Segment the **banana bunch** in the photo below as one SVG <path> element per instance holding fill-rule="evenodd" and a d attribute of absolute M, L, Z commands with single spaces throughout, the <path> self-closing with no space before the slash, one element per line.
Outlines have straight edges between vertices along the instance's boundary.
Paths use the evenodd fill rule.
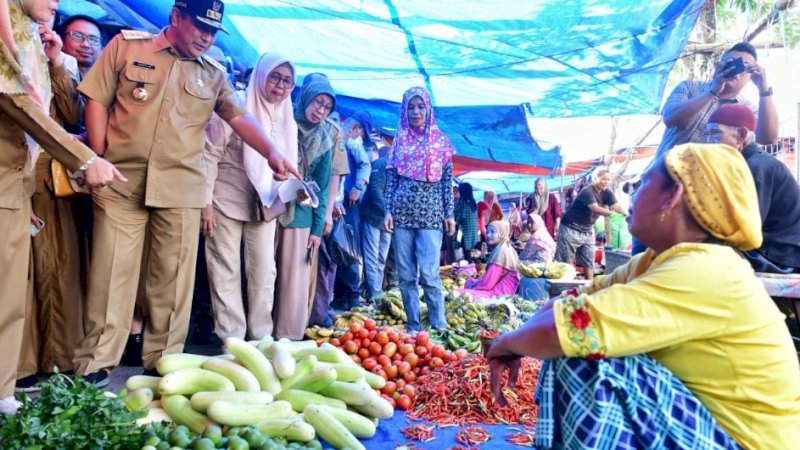
<path fill-rule="evenodd" d="M 536 312 L 546 301 L 539 301 L 523 300 L 519 302 L 515 302 L 516 306 L 519 308 L 520 312 L 525 313 L 532 314 Z"/>
<path fill-rule="evenodd" d="M 511 331 L 521 327 L 524 323 L 518 316 L 511 316 L 505 325 L 509 327 L 511 329 L 507 331 Z M 501 330 L 502 334 L 503 330 Z"/>
<path fill-rule="evenodd" d="M 379 313 L 372 316 L 378 325 L 385 325 L 398 326 L 404 323 L 390 314 L 383 314 Z"/>
<path fill-rule="evenodd" d="M 467 334 L 472 334 L 480 330 L 482 323 L 489 318 L 485 308 L 481 305 L 474 303 L 468 301 L 462 296 L 446 304 L 445 309 L 445 314 L 448 325 L 451 329 L 462 330 Z"/>
<path fill-rule="evenodd" d="M 550 279 L 558 279 L 562 278 L 570 267 L 570 265 L 568 264 L 557 262 L 550 262 L 545 265 L 543 272 L 543 277 Z"/>
<path fill-rule="evenodd" d="M 451 278 L 447 277 L 443 278 L 442 277 L 442 281 L 443 289 L 446 291 L 450 291 L 454 288 L 455 284 L 455 280 Z"/>
<path fill-rule="evenodd" d="M 535 278 L 560 279 L 565 275 L 570 266 L 569 264 L 557 262 L 551 262 L 543 265 L 541 264 L 527 264 L 519 263 L 518 270 L 524 277 Z"/>
<path fill-rule="evenodd" d="M 450 350 L 465 349 L 470 352 L 475 352 L 481 350 L 481 345 L 479 337 L 479 331 L 472 333 L 467 333 L 462 329 L 451 329 L 447 330 L 431 330 L 431 340 L 444 346 Z"/>
<path fill-rule="evenodd" d="M 314 325 L 305 329 L 305 336 L 310 339 L 315 341 L 318 345 L 329 341 L 333 335 L 334 329 L 321 327 L 318 325 Z"/>
<path fill-rule="evenodd" d="M 518 268 L 518 272 L 523 276 L 529 278 L 541 278 L 543 275 L 543 266 L 536 264 L 529 264 L 519 263 Z"/>
<path fill-rule="evenodd" d="M 442 278 L 443 287 L 445 291 L 451 291 L 454 289 L 461 289 L 465 287 L 468 276 L 458 276 L 454 278 L 452 277 L 446 277 Z"/>
<path fill-rule="evenodd" d="M 393 325 L 402 324 L 407 322 L 407 316 L 403 306 L 401 294 L 397 291 L 390 291 L 385 294 L 375 299 L 377 312 L 374 316 L 375 320 L 380 324 L 386 324 Z"/>
<path fill-rule="evenodd" d="M 363 313 L 350 311 L 335 316 L 333 322 L 335 328 L 349 328 L 352 323 L 358 323 L 363 325 L 365 321 L 370 318 Z"/>

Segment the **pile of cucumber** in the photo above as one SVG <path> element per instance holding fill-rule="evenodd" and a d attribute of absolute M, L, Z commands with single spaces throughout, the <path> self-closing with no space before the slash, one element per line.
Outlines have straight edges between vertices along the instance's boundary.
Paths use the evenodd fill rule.
<path fill-rule="evenodd" d="M 391 404 L 379 395 L 379 391 L 385 384 L 385 380 L 355 364 L 349 356 L 341 350 L 327 344 L 318 347 L 314 341 L 274 341 L 269 338 L 255 343 L 230 337 L 224 344 L 228 354 L 214 357 L 189 354 L 171 354 L 163 356 L 156 365 L 161 377 L 133 376 L 127 380 L 125 402 L 132 411 L 148 409 L 148 415 L 142 422 L 172 421 L 182 426 L 171 431 L 168 437 L 154 436 L 146 449 L 195 448 L 263 449 L 270 448 L 316 448 L 322 438 L 336 449 L 364 450 L 358 439 L 368 439 L 376 433 L 378 420 L 392 417 L 394 410 Z"/>

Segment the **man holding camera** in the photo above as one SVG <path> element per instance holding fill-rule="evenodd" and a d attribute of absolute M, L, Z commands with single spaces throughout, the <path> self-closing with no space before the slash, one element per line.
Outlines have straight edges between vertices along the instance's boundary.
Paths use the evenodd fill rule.
<path fill-rule="evenodd" d="M 756 49 L 748 43 L 737 43 L 723 54 L 710 81 L 684 80 L 674 89 L 665 102 L 662 112 L 662 116 L 666 129 L 657 152 L 658 156 L 675 146 L 689 142 L 705 142 L 705 132 L 708 119 L 721 105 L 740 103 L 745 104 L 757 115 L 756 142 L 762 145 L 777 144 L 779 123 L 777 110 L 772 97 L 773 92 L 768 82 L 764 68 L 758 65 Z M 757 108 L 742 99 L 740 95 L 750 80 L 757 87 L 760 97 Z"/>

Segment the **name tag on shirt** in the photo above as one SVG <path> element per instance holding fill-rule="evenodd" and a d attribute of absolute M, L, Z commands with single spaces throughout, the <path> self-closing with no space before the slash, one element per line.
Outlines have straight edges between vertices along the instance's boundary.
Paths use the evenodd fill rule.
<path fill-rule="evenodd" d="M 133 64 L 134 66 L 149 70 L 155 70 L 156 68 L 156 66 L 142 62 L 134 61 Z"/>

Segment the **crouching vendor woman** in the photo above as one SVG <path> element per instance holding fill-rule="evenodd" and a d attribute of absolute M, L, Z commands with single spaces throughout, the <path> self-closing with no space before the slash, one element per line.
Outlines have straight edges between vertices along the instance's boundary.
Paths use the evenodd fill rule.
<path fill-rule="evenodd" d="M 598 277 L 581 291 L 572 291 L 546 305 L 522 328 L 498 338 L 488 353 L 494 381 L 522 355 L 545 359 L 536 393 L 539 410 L 536 448 L 591 449 L 605 448 L 778 449 L 796 448 L 800 439 L 800 367 L 785 320 L 740 252 L 760 247 L 762 238 L 756 188 L 744 159 L 734 148 L 722 145 L 685 144 L 672 149 L 649 167 L 633 200 L 628 229 L 649 248 L 606 277 Z"/>

